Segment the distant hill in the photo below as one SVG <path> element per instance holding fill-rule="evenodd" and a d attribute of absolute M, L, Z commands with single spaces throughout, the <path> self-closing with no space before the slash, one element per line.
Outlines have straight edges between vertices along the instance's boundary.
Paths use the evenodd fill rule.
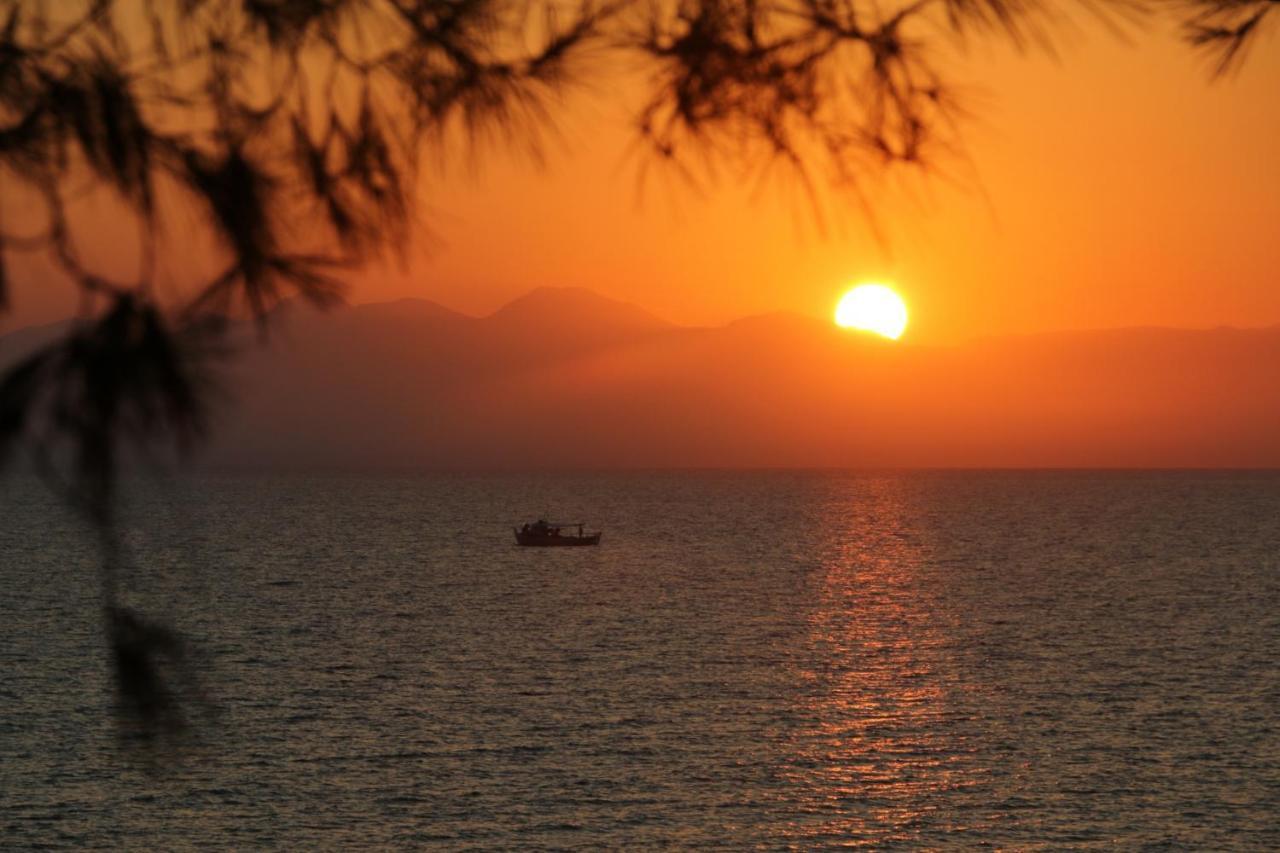
<path fill-rule="evenodd" d="M 246 349 L 227 377 L 234 399 L 204 458 L 213 465 L 285 467 L 810 466 L 1146 467 L 1280 467 L 1280 328 L 1249 330 L 1132 329 L 996 338 L 948 348 L 889 343 L 788 313 L 749 318 L 716 329 L 673 326 L 638 308 L 579 289 L 544 288 L 523 296 L 490 316 L 476 319 L 419 299 L 321 312 L 294 306 L 265 347 Z"/>
<path fill-rule="evenodd" d="M 604 297 L 584 288 L 560 288 L 542 287 L 516 299 L 485 319 L 488 325 L 517 334 L 528 329 L 537 329 L 547 334 L 563 334 L 577 340 L 583 339 L 616 342 L 620 339 L 636 338 L 676 328 L 637 306 Z"/>

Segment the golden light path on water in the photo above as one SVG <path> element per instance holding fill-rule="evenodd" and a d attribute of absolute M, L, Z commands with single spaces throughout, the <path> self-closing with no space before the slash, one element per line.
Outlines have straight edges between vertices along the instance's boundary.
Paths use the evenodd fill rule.
<path fill-rule="evenodd" d="M 930 553 L 927 531 L 906 480 L 891 478 L 867 480 L 857 507 L 848 507 L 846 494 L 832 493 L 821 515 L 828 522 L 843 520 L 824 537 L 822 576 L 808 618 L 808 666 L 795 673 L 796 680 L 810 686 L 797 713 L 804 723 L 793 736 L 785 777 L 787 795 L 804 819 L 791 822 L 786 834 L 800 846 L 837 839 L 866 845 L 918 841 L 920 828 L 940 804 L 977 785 L 984 774 L 974 760 L 975 748 L 951 726 L 957 714 L 950 701 L 953 692 L 973 689 L 955 676 L 958 667 L 939 667 L 939 656 L 947 654 L 947 619 L 937 610 L 937 597 L 924 585 L 940 581 L 925 569 Z M 956 814 L 955 830 L 962 830 L 965 818 Z"/>

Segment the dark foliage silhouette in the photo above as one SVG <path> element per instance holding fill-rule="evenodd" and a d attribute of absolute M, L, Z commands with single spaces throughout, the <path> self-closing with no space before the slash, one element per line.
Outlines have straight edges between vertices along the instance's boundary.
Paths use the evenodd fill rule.
<path fill-rule="evenodd" d="M 18 252 L 43 254 L 80 291 L 83 309 L 63 338 L 11 367 L 0 382 L 0 465 L 24 448 L 40 471 L 101 533 L 104 622 L 124 707 L 146 728 L 170 727 L 182 718 L 163 673 L 184 658 L 177 634 L 118 603 L 127 560 L 118 542 L 115 494 L 122 453 L 193 446 L 208 428 L 214 377 L 234 324 L 252 318 L 265 334 L 273 306 L 293 296 L 324 306 L 341 298 L 341 270 L 405 245 L 413 218 L 419 160 L 427 150 L 490 142 L 533 147 L 554 116 L 557 99 L 618 56 L 643 69 L 649 85 L 633 125 L 650 160 L 691 176 L 718 164 L 755 172 L 783 168 L 808 189 L 831 185 L 860 195 L 864 180 L 895 164 L 924 169 L 957 148 L 958 101 L 929 50 L 940 26 L 958 36 L 991 33 L 1022 43 L 1043 35 L 1049 10 L 1042 0 L 915 0 L 896 5 L 842 0 L 568 0 L 562 3 L 460 0 L 0 0 L 0 312 L 8 305 L 9 262 Z M 107 190 L 138 227 L 137 275 L 121 281 L 84 258 L 84 225 L 75 212 L 87 191 Z M 1193 0 L 1186 10 L 1189 40 L 1218 51 L 1220 70 L 1230 66 L 1254 37 L 1275 0 Z M 187 236 L 165 232 L 170 211 L 197 210 L 204 235 L 216 245 L 217 268 L 183 281 L 161 281 L 155 258 Z M 1107 8 L 1134 10 L 1128 0 L 1111 0 Z"/>
<path fill-rule="evenodd" d="M 1280 7 L 1280 0 L 1187 0 L 1183 5 L 1185 12 L 1183 28 L 1185 37 L 1192 46 L 1207 52 L 1213 61 L 1215 75 L 1222 75 L 1239 65 L 1248 49 L 1256 42 L 1259 35 L 1268 24 L 1268 17 Z"/>

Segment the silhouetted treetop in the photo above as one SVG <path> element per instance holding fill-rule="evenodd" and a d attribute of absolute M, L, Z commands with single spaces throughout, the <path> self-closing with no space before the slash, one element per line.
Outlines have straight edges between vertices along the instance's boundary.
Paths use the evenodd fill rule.
<path fill-rule="evenodd" d="M 0 268 L 10 252 L 44 251 L 86 291 L 110 295 L 151 286 L 158 206 L 179 201 L 196 205 L 224 254 L 222 268 L 194 285 L 203 308 L 240 306 L 258 315 L 290 291 L 324 304 L 338 294 L 337 267 L 404 244 L 414 208 L 415 169 L 425 144 L 447 142 L 453 133 L 526 144 L 553 118 L 556 100 L 567 88 L 595 79 L 614 55 L 647 74 L 634 128 L 653 156 L 690 174 L 717 162 L 755 170 L 782 165 L 805 183 L 852 187 L 892 163 L 928 165 L 957 147 L 958 100 L 933 51 L 939 33 L 998 33 L 1022 44 L 1047 32 L 1050 9 L 1045 0 L 915 0 L 891 5 L 850 0 L 615 0 L 611 2 L 504 2 L 500 0 L 3 0 L 0 4 L 0 170 L 11 205 L 22 204 L 21 224 L 9 209 L 0 232 Z M 85 178 L 108 186 L 138 219 L 146 258 L 135 281 L 115 281 L 84 264 L 68 210 Z M 1224 70 L 1255 36 L 1275 0 L 1188 0 L 1187 34 L 1193 43 L 1215 49 Z M 1094 8 L 1133 10 L 1136 0 L 1105 0 Z"/>
<path fill-rule="evenodd" d="M 1045 35 L 1053 11 L 1044 0 L 541 0 L 0 0 L 0 312 L 8 307 L 11 259 L 17 254 L 41 254 L 82 293 L 82 310 L 63 338 L 11 367 L 0 381 L 0 465 L 25 446 L 42 472 L 97 526 L 102 536 L 104 605 L 122 686 L 159 683 L 145 669 L 151 638 L 166 638 L 155 653 L 178 648 L 169 635 L 117 605 L 114 589 L 123 557 L 114 534 L 113 488 L 122 446 L 190 445 L 208 428 L 210 372 L 226 348 L 227 318 L 252 317 L 264 328 L 273 305 L 294 295 L 324 306 L 341 298 L 341 270 L 408 243 L 418 197 L 418 166 L 426 150 L 487 141 L 533 149 L 566 93 L 626 68 L 642 82 L 633 128 L 652 161 L 692 176 L 721 164 L 752 173 L 781 167 L 812 192 L 827 185 L 863 196 L 863 181 L 896 164 L 925 169 L 958 147 L 959 103 L 933 48 L 940 37 L 990 35 L 1022 44 Z M 1239 60 L 1278 0 L 1186 0 L 1180 8 L 1191 43 L 1214 51 L 1220 73 Z M 138 231 L 137 270 L 126 277 L 88 258 L 79 205 L 102 189 Z M 162 281 L 155 258 L 164 246 L 190 259 L 177 281 Z M 196 210 L 201 233 L 172 233 L 170 212 Z M 1134 12 L 1137 0 L 1095 0 L 1094 9 Z M 189 246 L 216 246 L 213 268 L 204 268 Z M 136 697 L 125 706 L 156 708 Z"/>

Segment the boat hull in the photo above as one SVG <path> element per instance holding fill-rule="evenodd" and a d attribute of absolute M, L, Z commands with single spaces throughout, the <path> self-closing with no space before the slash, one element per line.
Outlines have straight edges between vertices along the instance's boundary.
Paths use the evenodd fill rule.
<path fill-rule="evenodd" d="M 600 543 L 601 533 L 578 536 L 570 536 L 529 532 L 523 532 L 515 530 L 517 545 L 531 547 L 556 547 L 595 546 Z"/>

